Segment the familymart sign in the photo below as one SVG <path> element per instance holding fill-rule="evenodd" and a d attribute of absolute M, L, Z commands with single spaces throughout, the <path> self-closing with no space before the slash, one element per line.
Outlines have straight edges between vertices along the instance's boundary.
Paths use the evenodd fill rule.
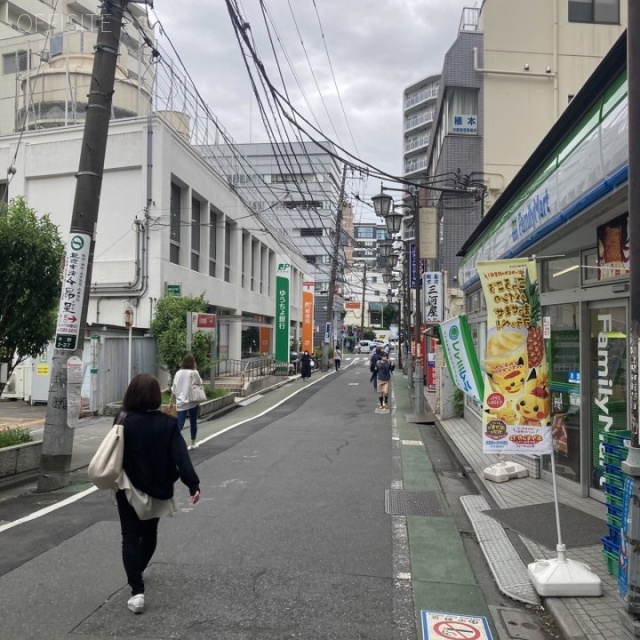
<path fill-rule="evenodd" d="M 289 363 L 290 335 L 290 282 L 291 264 L 281 257 L 277 263 L 276 282 L 275 336 L 275 357 L 277 361 Z"/>

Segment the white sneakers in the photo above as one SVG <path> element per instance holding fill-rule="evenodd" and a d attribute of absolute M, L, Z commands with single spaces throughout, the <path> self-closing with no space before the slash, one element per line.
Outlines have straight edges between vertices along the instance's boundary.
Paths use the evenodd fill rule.
<path fill-rule="evenodd" d="M 135 614 L 139 614 L 143 612 L 144 608 L 144 594 L 138 594 L 131 597 L 128 601 L 127 606 L 129 610 Z"/>
<path fill-rule="evenodd" d="M 198 447 L 198 445 L 195 440 L 191 440 L 192 444 L 189 446 L 188 447 L 189 450 L 194 449 Z"/>

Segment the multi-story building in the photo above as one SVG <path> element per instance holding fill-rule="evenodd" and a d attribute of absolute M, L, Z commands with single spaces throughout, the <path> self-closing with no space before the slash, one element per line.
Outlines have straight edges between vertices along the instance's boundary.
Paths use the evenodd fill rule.
<path fill-rule="evenodd" d="M 28 0 L 0 0 L 0 54 L 2 61 L 0 72 L 0 136 L 24 129 L 34 130 L 83 122 L 86 109 L 101 5 L 98 0 L 69 0 L 57 3 Z M 144 45 L 144 39 L 153 39 L 152 30 L 140 33 L 147 21 L 142 5 L 129 3 L 127 10 L 137 22 L 129 21 L 123 26 L 115 83 L 112 117 L 116 119 L 144 115 L 149 109 L 151 91 L 155 73 L 148 69 L 152 51 Z"/>
<path fill-rule="evenodd" d="M 426 204 L 436 206 L 438 217 L 438 258 L 434 267 L 449 273 L 449 286 L 455 286 L 460 262 L 456 255 L 483 216 L 499 196 L 625 28 L 626 24 L 626 0 L 537 0 L 534 11 L 530 2 L 523 0 L 484 0 L 479 8 L 464 8 L 457 38 L 445 55 L 428 154 L 427 181 L 448 189 L 459 189 L 463 195 L 431 190 Z"/>
<path fill-rule="evenodd" d="M 308 273 L 314 281 L 316 298 L 314 343 L 317 347 L 324 342 L 326 322 L 332 322 L 331 333 L 336 333 L 336 318 L 342 314 L 342 299 L 340 294 L 343 277 L 341 267 L 336 274 L 332 315 L 327 309 L 332 263 L 335 258 L 340 266 L 344 264 L 342 248 L 350 241 L 345 233 L 340 234 L 336 253 L 336 220 L 339 206 L 343 207 L 343 229 L 352 219 L 349 207 L 340 198 L 342 167 L 333 154 L 332 143 L 292 142 L 288 143 L 262 143 L 223 145 L 203 149 L 205 157 L 216 166 L 251 210 L 256 211 L 256 220 L 270 229 L 282 239 L 284 252 L 290 251 L 297 252 L 306 260 Z"/>
<path fill-rule="evenodd" d="M 404 90 L 403 97 L 403 173 L 406 179 L 412 179 L 427 171 L 427 151 L 431 136 L 431 128 L 434 121 L 436 103 L 439 91 L 440 75 L 431 75 L 411 85 Z"/>

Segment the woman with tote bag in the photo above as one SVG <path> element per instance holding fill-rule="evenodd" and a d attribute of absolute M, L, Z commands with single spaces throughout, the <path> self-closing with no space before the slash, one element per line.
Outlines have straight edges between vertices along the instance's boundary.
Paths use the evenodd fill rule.
<path fill-rule="evenodd" d="M 199 385 L 202 389 L 202 380 L 196 368 L 196 363 L 193 355 L 187 354 L 183 358 L 180 364 L 180 368 L 176 373 L 173 380 L 171 391 L 176 398 L 177 410 L 177 415 L 179 430 L 183 430 L 186 420 L 187 414 L 189 415 L 191 444 L 188 449 L 192 449 L 196 447 L 198 406 L 199 402 L 193 399 L 193 389 L 194 385 Z"/>
<path fill-rule="evenodd" d="M 199 478 L 194 469 L 187 451 L 186 444 L 177 427 L 177 420 L 159 410 L 162 400 L 160 386 L 156 378 L 148 374 L 141 374 L 134 377 L 128 387 L 122 403 L 126 416 L 123 421 L 124 443 L 122 473 L 116 482 L 116 499 L 121 525 L 123 562 L 131 592 L 127 605 L 130 611 L 137 614 L 144 610 L 145 602 L 143 573 L 153 556 L 157 542 L 157 530 L 160 517 L 173 515 L 176 510 L 173 498 L 175 481 L 179 478 L 189 489 L 192 504 L 197 504 L 200 496 Z"/>

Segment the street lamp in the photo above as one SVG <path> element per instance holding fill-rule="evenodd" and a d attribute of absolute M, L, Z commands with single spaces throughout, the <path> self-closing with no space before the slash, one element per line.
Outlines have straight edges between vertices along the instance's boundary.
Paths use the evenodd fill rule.
<path fill-rule="evenodd" d="M 385 258 L 389 258 L 392 254 L 393 248 L 393 243 L 391 239 L 386 239 L 378 242 L 378 247 L 381 257 Z"/>
<path fill-rule="evenodd" d="M 386 219 L 390 215 L 393 199 L 384 191 L 395 191 L 403 193 L 411 199 L 411 209 L 414 217 L 415 251 L 415 334 L 416 356 L 414 378 L 415 411 L 414 422 L 422 422 L 425 411 L 424 378 L 421 349 L 421 334 L 422 320 L 420 295 L 421 284 L 420 230 L 418 197 L 416 192 L 400 188 L 384 187 L 381 183 L 381 193 L 371 198 L 376 214 Z"/>

